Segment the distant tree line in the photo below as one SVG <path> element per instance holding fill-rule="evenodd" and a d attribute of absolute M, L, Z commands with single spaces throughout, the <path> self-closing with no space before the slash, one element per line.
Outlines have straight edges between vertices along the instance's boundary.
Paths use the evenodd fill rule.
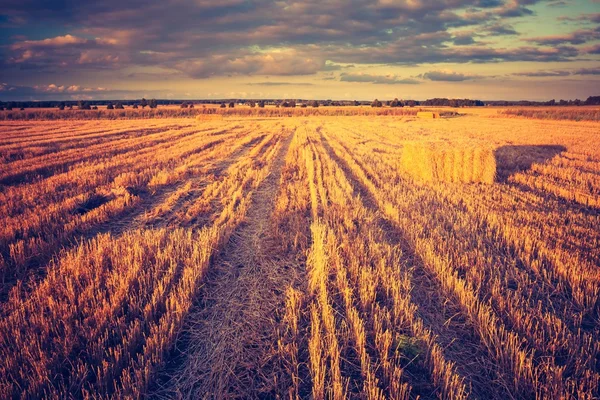
<path fill-rule="evenodd" d="M 422 102 L 418 105 L 427 106 L 440 106 L 459 107 L 463 107 L 484 106 L 485 104 L 482 100 L 462 99 L 458 99 L 436 98 L 433 99 L 429 99 Z"/>
<path fill-rule="evenodd" d="M 584 100 L 577 99 L 573 100 L 566 100 L 560 99 L 558 102 L 554 99 L 544 102 L 537 102 L 524 100 L 518 101 L 486 101 L 486 105 L 501 106 L 573 106 L 596 105 L 600 105 L 600 96 L 591 96 Z"/>
<path fill-rule="evenodd" d="M 148 100 L 144 98 L 137 100 L 99 100 L 41 101 L 10 101 L 6 102 L 0 101 L 0 110 L 8 110 L 30 108 L 47 108 L 92 110 L 100 106 L 105 106 L 109 109 L 121 109 L 126 107 L 137 108 L 156 108 L 160 105 L 177 105 L 183 108 L 194 108 L 195 104 L 205 105 L 210 104 L 219 105 L 223 108 L 234 108 L 236 104 L 242 104 L 262 108 L 268 105 L 285 108 L 304 107 L 325 107 L 332 106 L 337 107 L 354 106 L 393 107 L 435 106 L 464 107 L 483 106 L 487 105 L 494 106 L 571 106 L 600 105 L 600 96 L 591 96 L 584 100 L 553 100 L 542 102 L 528 101 L 524 100 L 518 101 L 485 101 L 469 99 L 459 99 L 435 98 L 422 101 L 414 100 L 402 100 L 396 99 L 385 101 L 376 100 L 372 101 L 342 100 L 343 101 L 329 100 L 288 99 L 284 100 L 272 99 L 258 99 L 254 100 L 244 99 L 196 100 L 168 100 L 152 99 Z"/>

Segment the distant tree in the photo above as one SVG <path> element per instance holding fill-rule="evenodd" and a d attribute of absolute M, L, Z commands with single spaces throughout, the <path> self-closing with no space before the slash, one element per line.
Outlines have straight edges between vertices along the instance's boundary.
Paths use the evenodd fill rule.
<path fill-rule="evenodd" d="M 318 101 L 314 100 L 310 102 L 310 106 L 316 108 L 320 107 L 319 106 L 319 105 Z"/>
<path fill-rule="evenodd" d="M 158 104 L 157 103 L 156 99 L 151 99 L 148 104 L 148 106 L 152 109 L 156 109 Z"/>
<path fill-rule="evenodd" d="M 296 102 L 295 100 L 291 100 L 289 103 L 289 107 L 294 108 L 296 107 Z"/>
<path fill-rule="evenodd" d="M 249 101 L 249 105 L 251 108 L 255 108 L 256 107 L 256 103 L 253 101 Z"/>
<path fill-rule="evenodd" d="M 307 104 L 306 103 L 302 103 L 301 106 L 301 108 L 306 108 L 307 106 Z"/>
<path fill-rule="evenodd" d="M 12 102 L 8 102 L 6 106 L 6 110 L 11 111 L 14 107 L 14 103 Z"/>
<path fill-rule="evenodd" d="M 229 108 L 233 108 L 235 107 L 235 103 L 233 101 L 231 102 L 230 102 L 228 106 Z"/>
<path fill-rule="evenodd" d="M 194 108 L 194 105 L 191 101 L 189 104 L 189 108 L 192 109 Z"/>
<path fill-rule="evenodd" d="M 91 106 L 86 102 L 80 100 L 79 102 L 78 100 L 78 108 L 81 110 L 91 110 Z"/>
<path fill-rule="evenodd" d="M 575 99 L 573 102 L 574 105 L 576 106 L 580 106 L 582 103 L 583 102 L 579 99 Z"/>
<path fill-rule="evenodd" d="M 188 104 L 186 102 L 182 102 L 184 103 L 181 103 L 180 108 L 184 109 L 187 108 L 188 108 Z"/>
<path fill-rule="evenodd" d="M 288 102 L 287 101 L 283 101 L 285 102 L 281 103 L 281 107 L 282 107 L 286 108 L 290 106 Z"/>
<path fill-rule="evenodd" d="M 117 102 L 115 106 L 115 109 L 124 109 L 124 107 L 121 102 Z"/>
<path fill-rule="evenodd" d="M 21 106 L 20 111 L 24 111 L 25 109 L 26 108 L 22 107 Z"/>
<path fill-rule="evenodd" d="M 68 107 L 69 110 L 73 110 L 73 106 L 71 103 Z"/>
<path fill-rule="evenodd" d="M 265 106 L 265 102 L 262 100 L 258 102 L 258 107 L 260 108 L 264 108 Z"/>
<path fill-rule="evenodd" d="M 64 110 L 65 108 L 65 103 L 63 102 L 61 102 L 58 107 L 59 110 Z"/>
<path fill-rule="evenodd" d="M 140 105 L 143 109 L 144 108 L 149 105 L 148 104 L 148 103 L 146 99 L 144 98 L 143 97 L 140 103 Z"/>
<path fill-rule="evenodd" d="M 98 110 L 98 107 L 94 105 L 92 108 L 94 110 Z"/>
<path fill-rule="evenodd" d="M 372 102 L 371 107 L 381 107 L 383 106 L 382 102 L 377 99 L 376 99 Z"/>
<path fill-rule="evenodd" d="M 226 104 L 225 103 L 221 103 L 220 106 L 220 108 L 226 108 Z"/>
<path fill-rule="evenodd" d="M 353 102 L 354 107 L 355 106 L 360 106 L 360 102 L 359 102 L 355 100 Z"/>
<path fill-rule="evenodd" d="M 390 106 L 393 107 L 399 107 L 400 102 L 399 101 L 397 98 L 393 98 L 395 99 L 391 101 Z"/>
<path fill-rule="evenodd" d="M 413 100 L 408 100 L 407 102 L 406 100 L 406 105 L 410 107 L 414 107 L 416 106 L 416 102 Z"/>
<path fill-rule="evenodd" d="M 138 109 L 139 107 L 137 103 L 136 103 L 134 104 L 133 104 L 132 108 L 134 109 Z"/>
<path fill-rule="evenodd" d="M 587 98 L 585 102 L 586 105 L 600 105 L 600 96 L 591 96 Z"/>
<path fill-rule="evenodd" d="M 111 103 L 113 102 L 109 102 L 107 106 L 108 111 L 109 110 L 113 110 L 114 108 L 113 104 Z"/>

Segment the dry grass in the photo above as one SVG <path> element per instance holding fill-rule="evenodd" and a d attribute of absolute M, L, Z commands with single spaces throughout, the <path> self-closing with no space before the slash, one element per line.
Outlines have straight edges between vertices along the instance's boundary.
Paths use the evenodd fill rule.
<path fill-rule="evenodd" d="M 232 118 L 172 119 L 62 122 L 10 121 L 0 125 L 0 270 L 2 282 L 0 305 L 0 398 L 274 398 L 465 399 L 598 398 L 600 394 L 600 274 L 599 169 L 598 123 L 505 118 L 481 109 L 465 117 L 436 120 L 409 118 L 329 117 L 311 109 L 265 111 L 268 119 L 240 108 Z"/>
<path fill-rule="evenodd" d="M 210 114 L 203 113 L 196 115 L 195 119 L 198 121 L 206 121 L 221 120 L 223 119 L 223 115 L 221 114 Z"/>
<path fill-rule="evenodd" d="M 517 108 L 512 108 L 500 111 L 502 115 L 508 116 L 512 116 L 536 119 L 565 120 L 580 121 L 600 121 L 600 109 L 596 106 L 584 106 L 580 107 L 539 107 Z"/>
<path fill-rule="evenodd" d="M 415 116 L 418 109 L 410 108 L 373 108 L 364 106 L 360 107 L 350 107 L 287 108 L 270 106 L 263 108 L 253 108 L 245 106 L 240 106 L 233 108 L 219 108 L 212 106 L 201 108 L 185 109 L 169 107 L 160 107 L 156 109 L 136 109 L 112 110 L 103 109 L 95 110 L 55 110 L 51 109 L 15 111 L 0 111 L 0 121 L 23 120 L 92 120 L 103 119 L 114 120 L 184 118 L 195 118 L 199 115 L 221 115 L 225 117 L 259 117 L 263 118 L 325 116 L 355 116 L 359 115 L 398 116 Z"/>

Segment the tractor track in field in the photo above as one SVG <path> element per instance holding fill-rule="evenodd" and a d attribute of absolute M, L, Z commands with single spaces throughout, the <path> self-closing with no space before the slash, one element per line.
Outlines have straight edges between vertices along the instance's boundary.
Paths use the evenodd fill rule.
<path fill-rule="evenodd" d="M 177 199 L 175 203 L 165 214 L 147 221 L 140 221 L 139 225 L 145 227 L 199 227 L 203 226 L 207 221 L 201 218 L 193 221 L 190 223 L 181 221 L 181 214 L 185 212 L 193 203 L 196 198 L 200 196 L 206 187 L 211 181 L 207 180 L 207 176 L 212 176 L 215 180 L 220 178 L 228 168 L 240 159 L 263 140 L 267 135 L 261 134 L 239 148 L 223 159 L 213 160 L 212 165 L 207 172 L 199 176 L 195 176 L 178 185 L 172 190 L 164 194 L 161 201 L 156 204 L 157 206 L 175 191 L 190 183 L 190 189 L 184 193 Z"/>
<path fill-rule="evenodd" d="M 352 171 L 347 162 L 337 155 L 326 138 L 322 135 L 323 146 L 333 161 L 339 165 L 354 190 L 360 197 L 365 207 L 376 215 L 377 224 L 384 233 L 386 241 L 393 246 L 398 246 L 402 251 L 401 265 L 409 265 L 412 284 L 411 300 L 417 307 L 417 314 L 424 324 L 436 337 L 437 342 L 442 348 L 447 359 L 456 363 L 457 372 L 464 378 L 472 398 L 487 398 L 508 399 L 512 397 L 501 384 L 502 377 L 497 376 L 495 363 L 483 349 L 476 332 L 453 299 L 444 296 L 440 283 L 427 270 L 423 262 L 410 245 L 401 230 L 383 216 L 376 200 L 368 189 Z M 419 377 L 412 376 L 416 381 L 413 386 L 419 386 Z"/>
<path fill-rule="evenodd" d="M 251 203 L 244 220 L 211 264 L 198 297 L 198 302 L 188 316 L 188 323 L 179 341 L 171 366 L 167 366 L 168 375 L 154 392 L 155 398 L 254 398 L 273 397 L 277 391 L 278 358 L 277 345 L 278 310 L 285 308 L 285 289 L 305 270 L 297 258 L 282 250 L 275 235 L 271 220 L 286 154 L 294 134 L 289 133 L 272 164 L 270 173 L 252 195 Z"/>

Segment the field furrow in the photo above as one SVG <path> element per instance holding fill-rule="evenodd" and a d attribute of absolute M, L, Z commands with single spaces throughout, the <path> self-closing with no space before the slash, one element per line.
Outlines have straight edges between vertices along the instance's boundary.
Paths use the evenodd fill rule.
<path fill-rule="evenodd" d="M 285 303 L 285 292 L 281 289 L 294 279 L 296 261 L 278 249 L 277 238 L 273 236 L 271 216 L 274 212 L 275 202 L 285 157 L 294 133 L 285 131 L 260 152 L 267 154 L 262 167 L 253 160 L 249 170 L 260 174 L 255 181 L 244 184 L 251 195 L 246 216 L 242 225 L 234 231 L 229 241 L 212 263 L 206 276 L 206 280 L 199 294 L 199 301 L 190 314 L 183 341 L 184 348 L 178 347 L 182 360 L 180 366 L 172 366 L 173 371 L 167 372 L 174 377 L 160 390 L 194 398 L 207 396 L 248 398 L 254 397 L 259 393 L 276 393 L 278 389 L 275 382 L 276 348 L 276 331 L 272 317 Z"/>

